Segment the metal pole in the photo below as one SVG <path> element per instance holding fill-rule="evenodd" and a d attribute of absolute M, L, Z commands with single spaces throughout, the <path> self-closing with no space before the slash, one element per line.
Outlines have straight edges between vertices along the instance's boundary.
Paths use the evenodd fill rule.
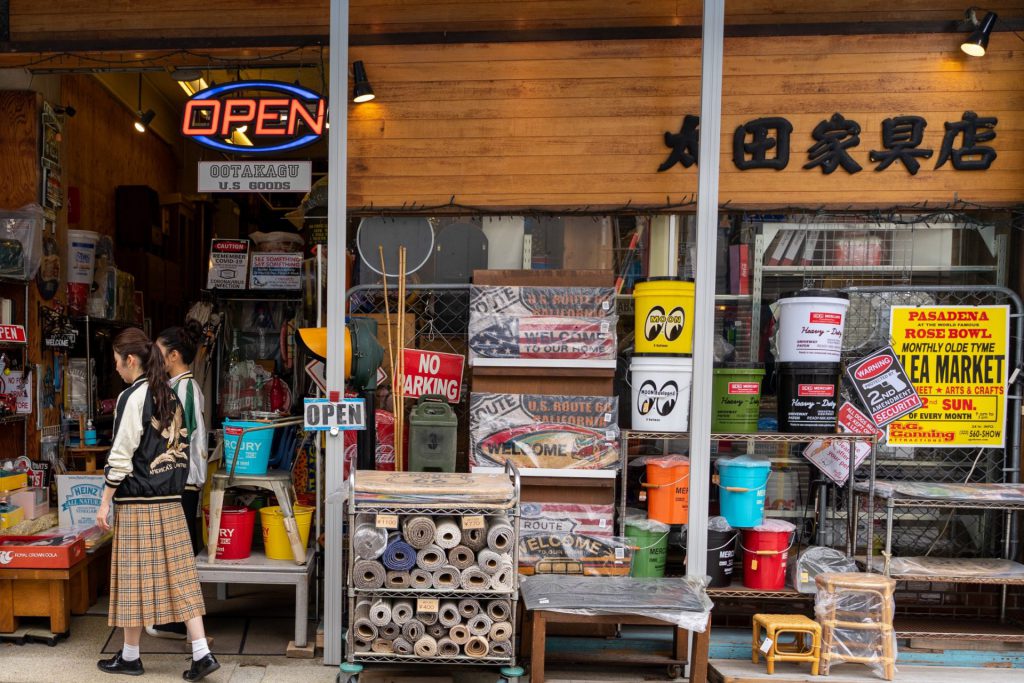
<path fill-rule="evenodd" d="M 707 531 L 710 478 L 711 411 L 717 237 L 722 80 L 724 36 L 724 0 L 704 0 L 703 27 L 700 131 L 695 278 L 694 346 L 693 351 L 694 364 L 690 443 L 691 470 L 687 552 L 687 576 L 706 576 Z"/>
<path fill-rule="evenodd" d="M 347 140 L 349 8 L 349 0 L 330 0 L 329 120 L 334 124 L 328 135 L 329 162 L 328 209 L 327 356 L 326 379 L 330 399 L 337 391 L 340 398 L 344 394 L 344 324 L 344 285 L 346 276 Z M 344 485 L 343 472 L 343 438 L 339 435 L 327 437 L 325 497 L 325 600 L 324 623 L 325 633 L 324 664 L 339 665 L 342 658 L 342 606 L 344 595 L 342 546 L 343 524 L 341 493 Z"/>

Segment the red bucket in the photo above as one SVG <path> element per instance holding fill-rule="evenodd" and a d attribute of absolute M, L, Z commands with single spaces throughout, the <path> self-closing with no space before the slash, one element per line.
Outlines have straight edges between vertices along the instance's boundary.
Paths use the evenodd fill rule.
<path fill-rule="evenodd" d="M 744 554 L 743 586 L 757 590 L 782 590 L 785 586 L 786 569 L 788 552 L 792 544 L 793 533 L 789 531 L 761 531 L 749 529 L 743 531 L 742 547 Z"/>
<path fill-rule="evenodd" d="M 220 520 L 219 538 L 216 554 L 216 559 L 227 560 L 236 560 L 249 558 L 251 551 L 256 512 L 245 507 L 235 506 L 227 506 L 223 508 Z M 209 508 L 204 506 L 204 514 L 206 518 L 207 527 L 209 530 Z"/>

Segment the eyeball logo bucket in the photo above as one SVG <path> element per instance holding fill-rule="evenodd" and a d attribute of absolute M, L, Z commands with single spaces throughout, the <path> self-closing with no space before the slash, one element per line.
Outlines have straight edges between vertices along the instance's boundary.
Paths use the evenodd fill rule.
<path fill-rule="evenodd" d="M 673 342 L 679 338 L 682 333 L 685 323 L 685 310 L 681 307 L 675 307 L 666 315 L 665 310 L 659 306 L 653 306 L 648 313 L 644 328 L 644 335 L 647 341 L 652 342 L 661 335 L 669 342 Z"/>
<path fill-rule="evenodd" d="M 669 381 L 658 387 L 653 381 L 649 380 L 643 383 L 639 390 L 639 401 L 638 409 L 641 415 L 648 415 L 652 410 L 662 417 L 670 415 L 676 406 L 678 400 L 679 392 L 677 382 Z"/>

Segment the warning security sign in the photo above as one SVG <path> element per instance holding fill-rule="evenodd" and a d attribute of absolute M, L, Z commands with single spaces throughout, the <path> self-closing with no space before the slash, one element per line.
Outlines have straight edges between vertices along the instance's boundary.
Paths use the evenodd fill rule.
<path fill-rule="evenodd" d="M 970 447 L 1004 447 L 1007 396 L 1009 306 L 954 306 L 908 307 L 893 306 L 891 310 L 890 332 L 894 350 L 921 398 L 922 408 L 890 424 L 888 439 L 890 446 Z"/>
<path fill-rule="evenodd" d="M 891 347 L 886 347 L 849 365 L 846 371 L 850 382 L 875 425 L 884 426 L 909 413 L 922 407 L 923 403 Z"/>

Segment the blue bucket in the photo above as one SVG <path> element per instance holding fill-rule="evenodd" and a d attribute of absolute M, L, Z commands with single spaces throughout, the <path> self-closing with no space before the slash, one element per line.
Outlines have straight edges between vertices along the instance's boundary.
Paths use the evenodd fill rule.
<path fill-rule="evenodd" d="M 238 461 L 234 469 L 234 473 L 242 475 L 263 475 L 267 472 L 272 449 L 272 444 L 275 430 L 267 429 L 261 431 L 251 432 L 245 435 L 241 447 L 238 451 Z M 238 441 L 244 429 L 266 426 L 261 422 L 254 422 L 225 420 L 223 424 L 224 432 L 224 450 L 226 466 L 226 471 L 230 472 L 234 459 Z"/>
<path fill-rule="evenodd" d="M 720 493 L 720 512 L 733 528 L 750 528 L 761 524 L 763 520 L 767 485 L 771 472 L 771 462 L 745 455 L 734 458 L 721 458 L 716 463 Z"/>

